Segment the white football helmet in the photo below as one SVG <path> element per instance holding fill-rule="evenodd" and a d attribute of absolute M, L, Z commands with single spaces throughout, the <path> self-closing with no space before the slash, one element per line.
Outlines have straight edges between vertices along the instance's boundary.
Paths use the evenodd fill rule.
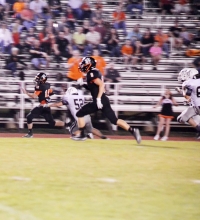
<path fill-rule="evenodd" d="M 71 95 L 78 94 L 78 90 L 74 87 L 69 87 L 66 92 L 65 94 L 67 95 Z"/>
<path fill-rule="evenodd" d="M 182 82 L 187 80 L 190 79 L 196 79 L 196 75 L 197 75 L 199 74 L 197 70 L 194 68 L 185 68 L 181 70 L 178 75 L 178 82 Z"/>

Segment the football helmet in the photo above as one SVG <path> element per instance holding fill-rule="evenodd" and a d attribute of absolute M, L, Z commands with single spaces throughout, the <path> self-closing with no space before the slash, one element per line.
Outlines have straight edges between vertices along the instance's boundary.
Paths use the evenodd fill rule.
<path fill-rule="evenodd" d="M 47 81 L 47 74 L 42 72 L 41 72 L 37 74 L 34 81 L 39 84 L 44 83 Z"/>
<path fill-rule="evenodd" d="M 96 66 L 96 62 L 94 58 L 92 57 L 84 57 L 80 63 L 79 66 L 79 70 L 84 73 L 86 73 L 93 68 L 97 67 Z"/>
<path fill-rule="evenodd" d="M 196 75 L 197 75 L 199 74 L 197 70 L 194 68 L 185 68 L 181 70 L 178 75 L 178 82 L 183 82 L 190 79 L 196 79 Z"/>
<path fill-rule="evenodd" d="M 78 94 L 78 90 L 74 87 L 69 87 L 66 92 L 65 94 L 68 95 L 73 95 Z"/>

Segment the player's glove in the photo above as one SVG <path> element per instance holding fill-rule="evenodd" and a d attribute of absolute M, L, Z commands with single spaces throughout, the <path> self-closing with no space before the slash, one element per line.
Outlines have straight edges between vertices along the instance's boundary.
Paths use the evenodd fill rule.
<path fill-rule="evenodd" d="M 77 84 L 81 86 L 84 84 L 83 79 L 84 78 L 80 78 L 77 80 Z"/>
<path fill-rule="evenodd" d="M 97 99 L 97 105 L 98 109 L 102 109 L 103 108 L 103 104 L 101 102 L 101 98 L 97 98 L 96 101 Z"/>

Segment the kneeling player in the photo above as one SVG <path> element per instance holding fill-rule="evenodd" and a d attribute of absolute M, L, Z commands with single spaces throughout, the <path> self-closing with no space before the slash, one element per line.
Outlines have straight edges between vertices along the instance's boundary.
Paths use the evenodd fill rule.
<path fill-rule="evenodd" d="M 23 87 L 22 89 L 23 93 L 27 94 L 30 98 L 37 98 L 38 96 L 38 100 L 40 103 L 38 107 L 33 108 L 27 116 L 28 134 L 27 134 L 23 137 L 28 138 L 32 138 L 33 136 L 32 127 L 33 129 L 33 124 L 32 122 L 33 118 L 40 117 L 38 116 L 43 116 L 48 123 L 52 126 L 64 126 L 64 122 L 60 121 L 55 121 L 52 116 L 50 108 L 46 107 L 46 105 L 50 100 L 50 96 L 53 95 L 53 91 L 50 87 L 50 83 L 46 83 L 47 79 L 47 75 L 45 73 L 41 72 L 40 74 L 39 72 L 35 78 L 35 80 L 36 84 L 34 93 L 28 93 Z"/>
<path fill-rule="evenodd" d="M 111 123 L 119 126 L 125 130 L 130 132 L 135 138 L 138 144 L 141 140 L 139 129 L 133 128 L 129 125 L 123 120 L 117 118 L 111 106 L 108 98 L 105 94 L 104 83 L 102 80 L 102 78 L 101 74 L 98 69 L 94 68 L 96 67 L 96 61 L 91 57 L 84 57 L 81 62 L 79 66 L 80 71 L 81 71 L 85 74 L 86 74 L 87 81 L 87 85 L 84 86 L 89 90 L 90 90 L 93 100 L 93 101 L 85 105 L 78 111 L 76 115 L 78 118 L 79 135 L 78 135 L 72 138 L 75 140 L 85 140 L 85 133 L 84 135 L 85 125 L 84 116 L 92 113 L 96 112 L 101 109 L 101 110 L 106 118 L 107 117 Z M 83 85 L 83 83 L 80 79 L 79 83 Z"/>

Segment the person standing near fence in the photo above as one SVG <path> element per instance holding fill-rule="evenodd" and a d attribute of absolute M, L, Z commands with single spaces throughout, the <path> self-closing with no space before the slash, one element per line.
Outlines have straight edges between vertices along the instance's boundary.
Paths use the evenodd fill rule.
<path fill-rule="evenodd" d="M 162 106 L 160 114 L 158 115 L 159 117 L 159 124 L 158 122 L 157 132 L 155 136 L 154 135 L 154 140 L 159 140 L 160 138 L 160 134 L 163 128 L 165 122 L 165 133 L 163 137 L 160 139 L 163 141 L 167 141 L 168 139 L 169 134 L 170 130 L 170 123 L 173 118 L 174 118 L 173 113 L 172 105 L 178 106 L 177 102 L 175 100 L 172 95 L 171 91 L 168 89 L 166 89 L 164 96 L 162 96 L 158 102 L 154 107 L 155 108 L 160 105 Z"/>

